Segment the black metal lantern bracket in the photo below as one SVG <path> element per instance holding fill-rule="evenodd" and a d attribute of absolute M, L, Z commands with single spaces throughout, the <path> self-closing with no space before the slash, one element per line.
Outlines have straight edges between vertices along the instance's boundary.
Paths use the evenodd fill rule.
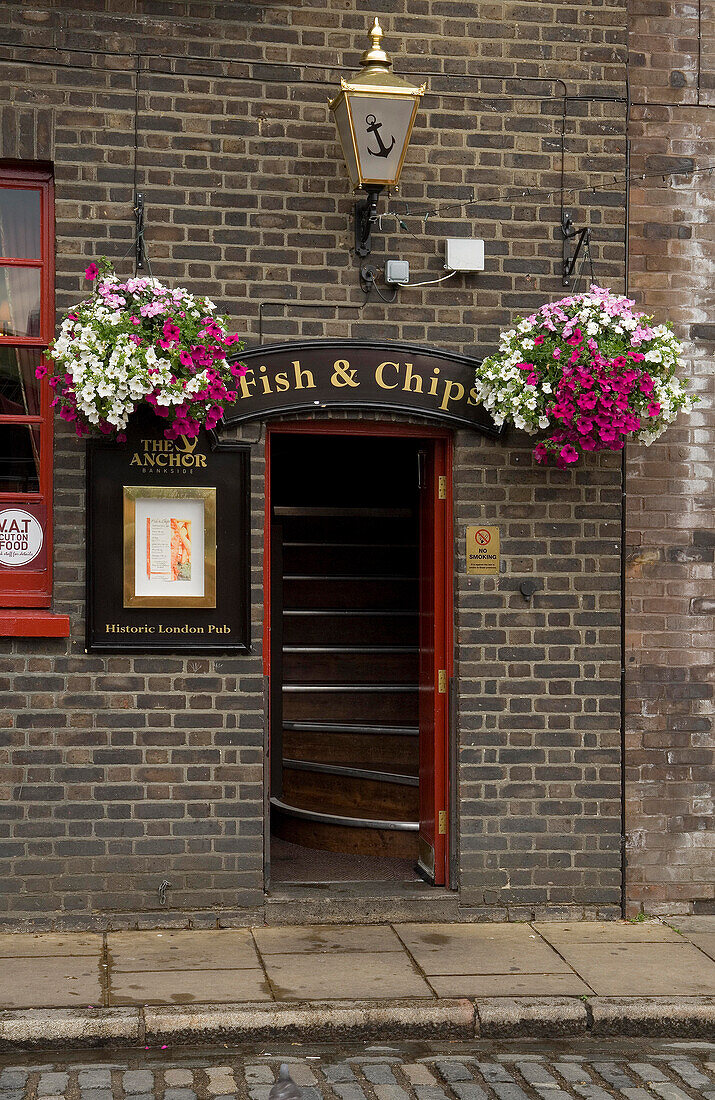
<path fill-rule="evenodd" d="M 356 203 L 354 213 L 354 229 L 355 251 L 359 257 L 366 257 L 371 252 L 371 233 L 373 225 L 378 221 L 377 209 L 381 188 L 369 188 L 365 198 Z"/>
<path fill-rule="evenodd" d="M 593 275 L 593 266 L 590 248 L 591 232 L 588 226 L 578 232 L 575 227 L 569 212 L 564 212 L 561 228 L 563 236 L 563 250 L 562 283 L 563 287 L 569 287 L 580 251 L 584 247 L 584 257 L 588 255 Z M 571 243 L 575 239 L 577 244 L 571 256 Z"/>

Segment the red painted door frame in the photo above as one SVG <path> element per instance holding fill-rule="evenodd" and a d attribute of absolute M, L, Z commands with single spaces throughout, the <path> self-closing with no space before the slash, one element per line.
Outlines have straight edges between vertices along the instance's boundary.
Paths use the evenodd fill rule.
<path fill-rule="evenodd" d="M 421 578 L 420 643 L 422 649 L 426 621 L 431 620 L 432 645 L 420 657 L 420 839 L 426 841 L 434 853 L 434 884 L 443 885 L 447 882 L 450 843 L 449 828 L 449 685 L 453 672 L 453 605 L 452 434 L 444 429 L 367 421 L 315 421 L 268 424 L 266 429 L 264 551 L 264 623 L 263 646 L 264 675 L 271 677 L 271 439 L 274 434 L 311 434 L 411 438 L 431 441 L 425 489 L 431 496 L 423 507 L 421 541 L 431 535 L 429 553 L 432 569 L 431 584 Z M 424 743 L 422 725 L 430 726 L 430 745 Z M 444 671 L 445 691 L 439 692 L 439 670 Z M 444 497 L 439 492 L 439 478 L 443 478 Z"/>

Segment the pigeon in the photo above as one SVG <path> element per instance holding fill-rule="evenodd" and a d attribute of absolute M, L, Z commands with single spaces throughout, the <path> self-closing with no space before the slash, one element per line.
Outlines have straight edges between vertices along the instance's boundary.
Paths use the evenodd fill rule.
<path fill-rule="evenodd" d="M 269 1094 L 269 1100 L 301 1100 L 302 1094 L 301 1090 L 291 1077 L 289 1072 L 289 1068 L 287 1064 L 281 1064 L 278 1073 L 278 1078 L 271 1088 Z"/>

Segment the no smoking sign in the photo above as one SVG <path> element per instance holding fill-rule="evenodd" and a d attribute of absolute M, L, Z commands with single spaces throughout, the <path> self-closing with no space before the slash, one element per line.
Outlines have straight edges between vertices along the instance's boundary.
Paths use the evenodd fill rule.
<path fill-rule="evenodd" d="M 500 555 L 499 528 L 494 526 L 471 526 L 466 528 L 466 548 L 467 576 L 498 575 L 500 568 Z"/>

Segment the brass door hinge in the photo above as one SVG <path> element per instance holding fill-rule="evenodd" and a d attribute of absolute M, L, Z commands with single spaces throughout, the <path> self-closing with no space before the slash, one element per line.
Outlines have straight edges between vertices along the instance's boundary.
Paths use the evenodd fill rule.
<path fill-rule="evenodd" d="M 447 496 L 447 478 L 443 475 L 438 475 L 438 500 L 446 500 Z"/>
<path fill-rule="evenodd" d="M 447 831 L 447 814 L 446 810 L 440 810 L 438 814 L 438 835 L 445 835 Z"/>
<path fill-rule="evenodd" d="M 447 675 L 446 670 L 440 669 L 438 672 L 438 692 L 442 694 L 446 693 L 447 689 Z"/>

